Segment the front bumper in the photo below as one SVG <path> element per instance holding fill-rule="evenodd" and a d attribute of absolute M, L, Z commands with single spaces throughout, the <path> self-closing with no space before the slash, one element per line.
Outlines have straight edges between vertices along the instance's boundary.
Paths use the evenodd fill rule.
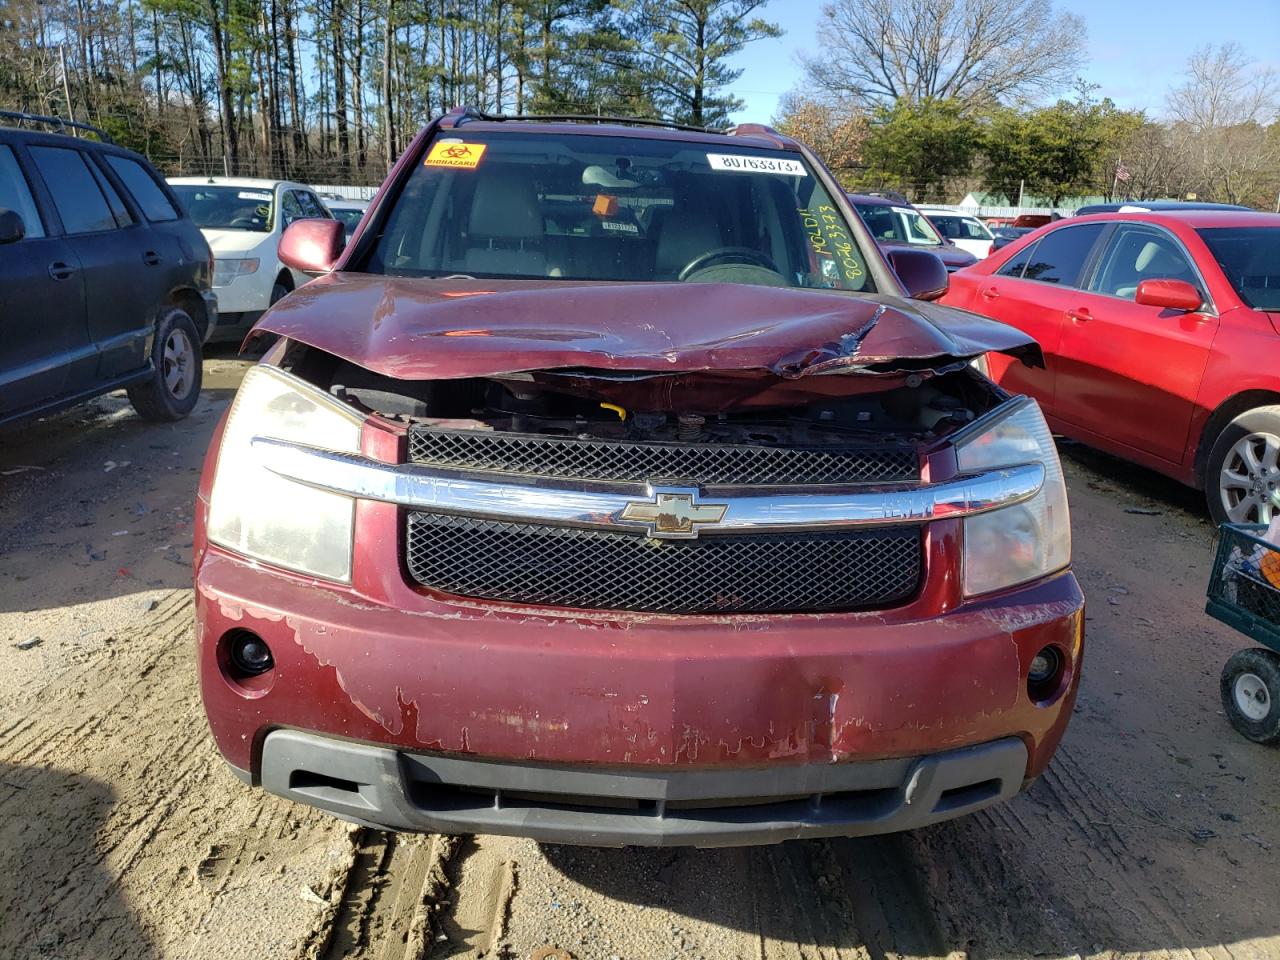
<path fill-rule="evenodd" d="M 738 770 L 590 769 L 457 759 L 344 741 L 291 730 L 277 730 L 266 736 L 261 763 L 261 783 L 268 791 L 379 829 L 447 833 L 483 833 L 521 836 L 544 842 L 618 846 L 736 846 L 805 838 L 877 834 L 917 828 L 969 813 L 1011 797 L 1020 790 L 1027 761 L 1027 746 L 1016 737 L 918 758 L 900 758 L 841 764 L 804 764 Z"/>
<path fill-rule="evenodd" d="M 238 558 L 198 540 L 196 579 L 200 677 L 212 733 L 226 760 L 254 783 L 366 822 L 408 829 L 504 830 L 606 843 L 736 843 L 792 836 L 902 829 L 944 812 L 935 803 L 877 800 L 875 809 L 810 811 L 803 803 L 760 819 L 726 801 L 769 797 L 837 793 L 867 785 L 903 795 L 912 765 L 944 760 L 951 751 L 1012 739 L 1023 745 L 1016 765 L 1003 753 L 998 788 L 987 803 L 1002 799 L 1045 768 L 1071 716 L 1082 653 L 1083 598 L 1070 572 L 976 602 L 956 603 L 942 598 L 956 590 L 951 578 L 935 577 L 917 600 L 897 610 L 854 614 L 679 616 L 556 611 L 447 598 L 409 587 L 398 565 L 372 562 L 394 550 L 399 525 L 395 506 L 362 502 L 356 511 L 368 538 L 357 553 L 358 589 L 332 587 Z M 501 815 L 418 802 L 402 775 L 389 778 L 385 771 L 447 760 L 500 763 L 518 779 L 532 770 L 555 769 L 557 778 L 603 772 L 627 782 L 661 782 L 688 773 L 777 778 L 778 790 L 701 791 L 727 813 L 718 819 L 680 813 L 678 822 L 581 824 L 554 811 L 514 813 L 490 797 L 480 805 Z M 299 788 L 326 782 L 301 776 L 270 747 L 285 729 L 317 734 L 321 744 L 298 769 L 375 789 L 363 816 Z M 227 674 L 226 638 L 235 629 L 250 629 L 271 645 L 276 667 L 247 687 Z M 1051 642 L 1069 663 L 1060 693 L 1049 703 L 1033 703 L 1025 679 L 1032 657 Z M 930 552 L 955 556 L 957 521 L 932 523 Z M 349 761 L 331 746 L 356 743 Z M 652 804 L 671 797 L 660 794 L 636 797 Z M 502 779 L 479 786 L 510 790 Z"/>
<path fill-rule="evenodd" d="M 217 296 L 221 311 L 228 313 L 240 313 L 255 312 L 260 315 L 270 304 L 271 291 L 275 281 L 275 276 L 272 272 L 272 264 L 263 259 L 255 273 L 236 277 L 231 282 L 212 288 Z"/>

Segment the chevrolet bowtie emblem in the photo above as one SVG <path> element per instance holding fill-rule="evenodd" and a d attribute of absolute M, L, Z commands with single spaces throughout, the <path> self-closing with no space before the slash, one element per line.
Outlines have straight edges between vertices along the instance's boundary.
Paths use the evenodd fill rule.
<path fill-rule="evenodd" d="M 620 515 L 622 520 L 649 524 L 648 535 L 653 538 L 668 539 L 689 539 L 698 537 L 698 524 L 716 523 L 722 520 L 728 509 L 728 504 L 700 504 L 696 502 L 697 492 L 692 490 L 655 490 L 651 501 L 629 502 Z"/>

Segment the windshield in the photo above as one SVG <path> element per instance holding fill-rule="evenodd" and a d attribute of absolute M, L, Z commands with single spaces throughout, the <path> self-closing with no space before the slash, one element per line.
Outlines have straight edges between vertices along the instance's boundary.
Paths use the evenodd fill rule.
<path fill-rule="evenodd" d="M 170 184 L 198 228 L 235 229 L 262 232 L 267 232 L 271 229 L 272 195 L 271 190 L 219 185 Z"/>
<path fill-rule="evenodd" d="M 975 219 L 959 215 L 941 214 L 928 214 L 928 220 L 942 236 L 952 240 L 965 240 L 988 241 L 992 240 L 992 235 L 983 224 Z"/>
<path fill-rule="evenodd" d="M 1280 312 L 1280 227 L 1233 227 L 1229 228 L 1206 228 L 1197 231 L 1220 266 L 1228 281 L 1247 305 L 1263 311 Z"/>
<path fill-rule="evenodd" d="M 855 208 L 877 241 L 905 243 L 924 246 L 938 246 L 942 244 L 941 238 L 923 215 L 911 208 L 882 205 L 858 204 Z"/>
<path fill-rule="evenodd" d="M 401 276 L 466 276 L 488 278 L 547 278 L 600 281 L 729 282 L 795 287 L 872 290 L 864 258 L 842 213 L 800 155 L 742 147 L 727 139 L 721 144 L 608 136 L 487 132 L 450 134 L 435 141 L 397 198 L 364 270 Z"/>

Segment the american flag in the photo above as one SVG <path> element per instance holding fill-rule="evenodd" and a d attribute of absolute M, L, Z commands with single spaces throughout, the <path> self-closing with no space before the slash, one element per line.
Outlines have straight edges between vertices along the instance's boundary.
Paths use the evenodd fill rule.
<path fill-rule="evenodd" d="M 1118 161 L 1115 173 L 1115 179 L 1120 182 L 1127 182 L 1132 178 L 1129 170 L 1123 163 Z"/>

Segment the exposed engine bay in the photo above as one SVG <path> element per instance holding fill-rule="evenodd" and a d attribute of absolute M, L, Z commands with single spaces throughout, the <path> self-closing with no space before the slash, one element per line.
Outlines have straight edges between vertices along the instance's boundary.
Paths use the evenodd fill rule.
<path fill-rule="evenodd" d="M 412 426 L 590 439 L 806 447 L 865 441 L 927 442 L 955 432 L 998 404 L 1006 395 L 970 367 L 924 379 L 908 375 L 891 382 L 862 383 L 853 395 L 815 395 L 791 387 L 785 404 L 734 408 L 718 412 L 697 401 L 696 376 L 680 376 L 689 405 L 635 409 L 578 391 L 594 379 L 588 370 L 570 374 L 526 374 L 446 380 L 402 380 L 380 374 L 314 349 L 294 345 L 285 358 L 285 367 L 360 411 Z M 640 396 L 672 395 L 672 391 L 651 388 Z M 647 380 L 675 379 L 653 374 Z M 605 374 L 600 380 L 617 383 Z M 851 379 L 830 376 L 826 381 Z"/>

